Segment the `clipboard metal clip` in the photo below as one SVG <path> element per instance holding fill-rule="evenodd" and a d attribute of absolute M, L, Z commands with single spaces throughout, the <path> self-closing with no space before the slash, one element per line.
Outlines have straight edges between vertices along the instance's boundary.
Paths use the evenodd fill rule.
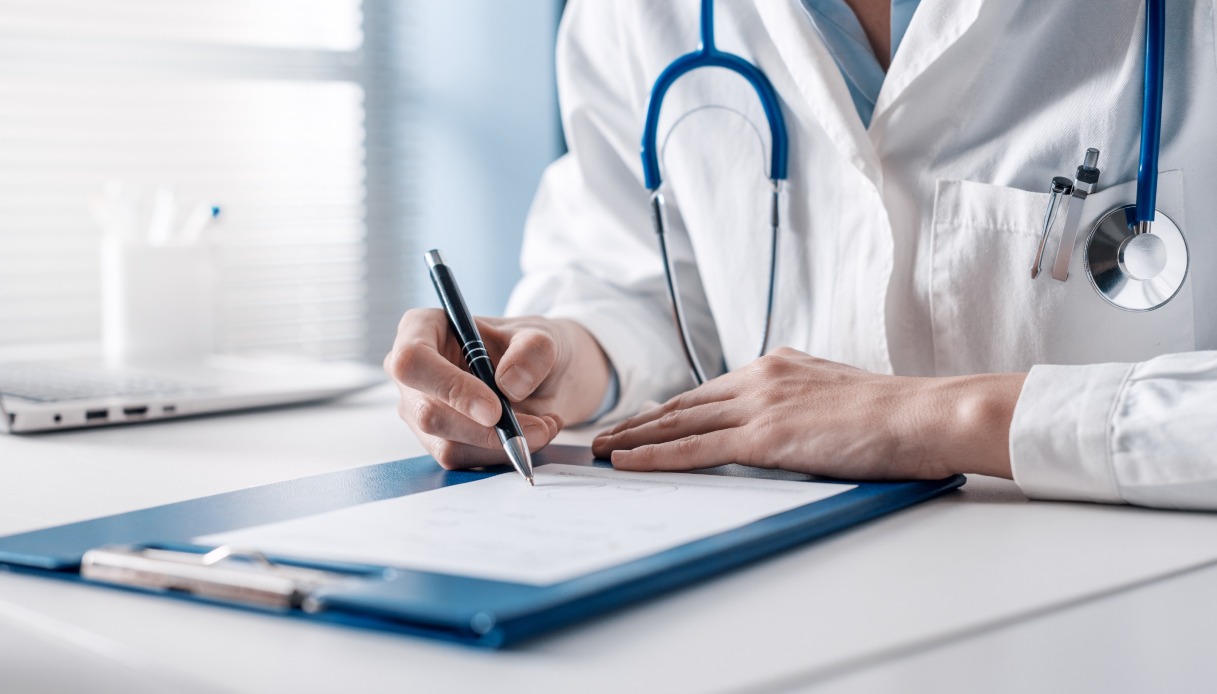
<path fill-rule="evenodd" d="M 286 610 L 302 609 L 308 612 L 320 611 L 319 602 L 309 599 L 317 590 L 356 579 L 357 575 L 308 568 L 274 562 L 260 552 L 222 546 L 205 553 L 164 549 L 152 547 L 107 546 L 87 551 L 82 557 L 80 575 L 88 580 L 164 592 L 180 592 L 213 600 Z"/>

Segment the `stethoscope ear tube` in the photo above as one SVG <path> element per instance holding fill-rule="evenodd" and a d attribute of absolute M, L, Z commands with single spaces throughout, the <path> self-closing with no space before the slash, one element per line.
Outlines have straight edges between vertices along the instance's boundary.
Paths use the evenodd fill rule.
<path fill-rule="evenodd" d="M 650 199 L 653 227 L 657 238 L 674 320 L 684 353 L 695 383 L 700 386 L 708 380 L 707 373 L 701 363 L 688 326 L 674 265 L 669 254 L 667 243 L 666 206 L 661 190 L 652 190 Z M 781 220 L 780 209 L 782 186 L 781 181 L 773 180 L 772 184 L 769 267 L 766 305 L 760 346 L 758 356 L 763 356 L 767 351 L 774 311 L 779 234 Z"/>
<path fill-rule="evenodd" d="M 707 378 L 705 369 L 701 364 L 695 347 L 692 343 L 691 334 L 686 322 L 681 296 L 677 283 L 676 272 L 668 251 L 665 215 L 666 207 L 662 192 L 656 189 L 651 191 L 650 201 L 653 226 L 658 242 L 674 320 L 684 354 L 691 371 L 691 375 L 696 385 L 700 386 L 706 382 Z"/>
<path fill-rule="evenodd" d="M 1145 223 L 1152 223 L 1155 219 L 1163 96 L 1165 45 L 1165 0 L 1146 0 L 1145 35 L 1145 61 L 1144 92 L 1136 209 L 1136 222 L 1139 228 Z"/>

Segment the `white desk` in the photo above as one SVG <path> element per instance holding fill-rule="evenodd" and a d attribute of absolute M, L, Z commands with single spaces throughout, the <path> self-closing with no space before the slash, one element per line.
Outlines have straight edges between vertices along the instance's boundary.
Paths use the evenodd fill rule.
<path fill-rule="evenodd" d="M 1155 600 L 1126 589 L 1217 559 L 1217 516 L 1074 504 L 1030 503 L 1008 482 L 974 477 L 963 491 L 705 583 L 502 652 L 485 652 L 418 639 L 331 627 L 87 586 L 0 573 L 0 669 L 12 681 L 38 682 L 47 689 L 91 688 L 103 691 L 354 691 L 376 687 L 453 692 L 781 691 L 816 684 L 851 692 L 898 682 L 900 689 L 942 690 L 929 674 L 938 662 L 949 671 L 961 651 L 973 659 L 971 676 L 1000 675 L 1012 656 L 1030 673 L 1040 672 L 1025 643 L 1042 641 L 1035 629 L 1057 629 L 1064 618 L 1081 640 L 1092 627 L 1135 650 L 1152 639 L 1138 630 L 1151 623 L 1126 614 L 1128 600 Z M 421 449 L 394 413 L 392 392 L 387 387 L 333 405 L 33 437 L 0 437 L 0 534 L 8 534 L 261 484 L 416 455 Z M 1217 614 L 1212 591 L 1195 589 L 1196 609 Z M 1202 629 L 1184 618 L 1165 628 Z M 1059 609 L 1112 592 L 1079 608 Z M 969 689 L 991 688 L 972 678 Z M 1177 673 L 1164 665 L 1160 677 Z"/>

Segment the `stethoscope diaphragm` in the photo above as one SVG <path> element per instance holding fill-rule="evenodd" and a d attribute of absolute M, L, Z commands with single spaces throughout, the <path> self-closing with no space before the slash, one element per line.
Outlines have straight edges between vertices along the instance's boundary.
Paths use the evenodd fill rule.
<path fill-rule="evenodd" d="M 1135 204 L 1115 208 L 1105 214 L 1093 228 L 1087 241 L 1084 261 L 1087 275 L 1092 285 L 1103 299 L 1117 308 L 1130 311 L 1150 311 L 1163 306 L 1178 294 L 1186 278 L 1189 264 L 1189 254 L 1185 239 L 1175 222 L 1159 210 L 1150 233 L 1137 233 Z"/>

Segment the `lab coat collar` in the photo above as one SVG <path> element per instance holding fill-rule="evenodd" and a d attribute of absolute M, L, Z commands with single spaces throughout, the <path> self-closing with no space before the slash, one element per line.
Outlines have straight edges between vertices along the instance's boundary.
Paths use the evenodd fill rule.
<path fill-rule="evenodd" d="M 815 117 L 830 139 L 854 165 L 879 187 L 881 178 L 878 158 L 854 106 L 847 87 L 833 59 L 798 0 L 765 0 L 755 5 L 761 20 L 784 64 L 785 70 L 802 98 L 802 105 Z M 773 79 L 773 69 L 765 66 Z"/>
<path fill-rule="evenodd" d="M 853 105 L 848 89 L 835 62 L 797 0 L 764 0 L 756 5 L 760 17 L 806 107 L 821 125 L 829 138 L 877 187 L 882 187 L 882 174 L 876 149 Z M 909 86 L 949 49 L 975 23 L 984 0 L 922 0 L 884 81 L 872 120 L 872 125 L 896 103 Z"/>
<path fill-rule="evenodd" d="M 899 99 L 913 82 L 921 75 L 967 32 L 976 21 L 984 0 L 922 0 L 907 30 L 890 66 L 876 103 L 872 123 L 878 121 Z"/>

